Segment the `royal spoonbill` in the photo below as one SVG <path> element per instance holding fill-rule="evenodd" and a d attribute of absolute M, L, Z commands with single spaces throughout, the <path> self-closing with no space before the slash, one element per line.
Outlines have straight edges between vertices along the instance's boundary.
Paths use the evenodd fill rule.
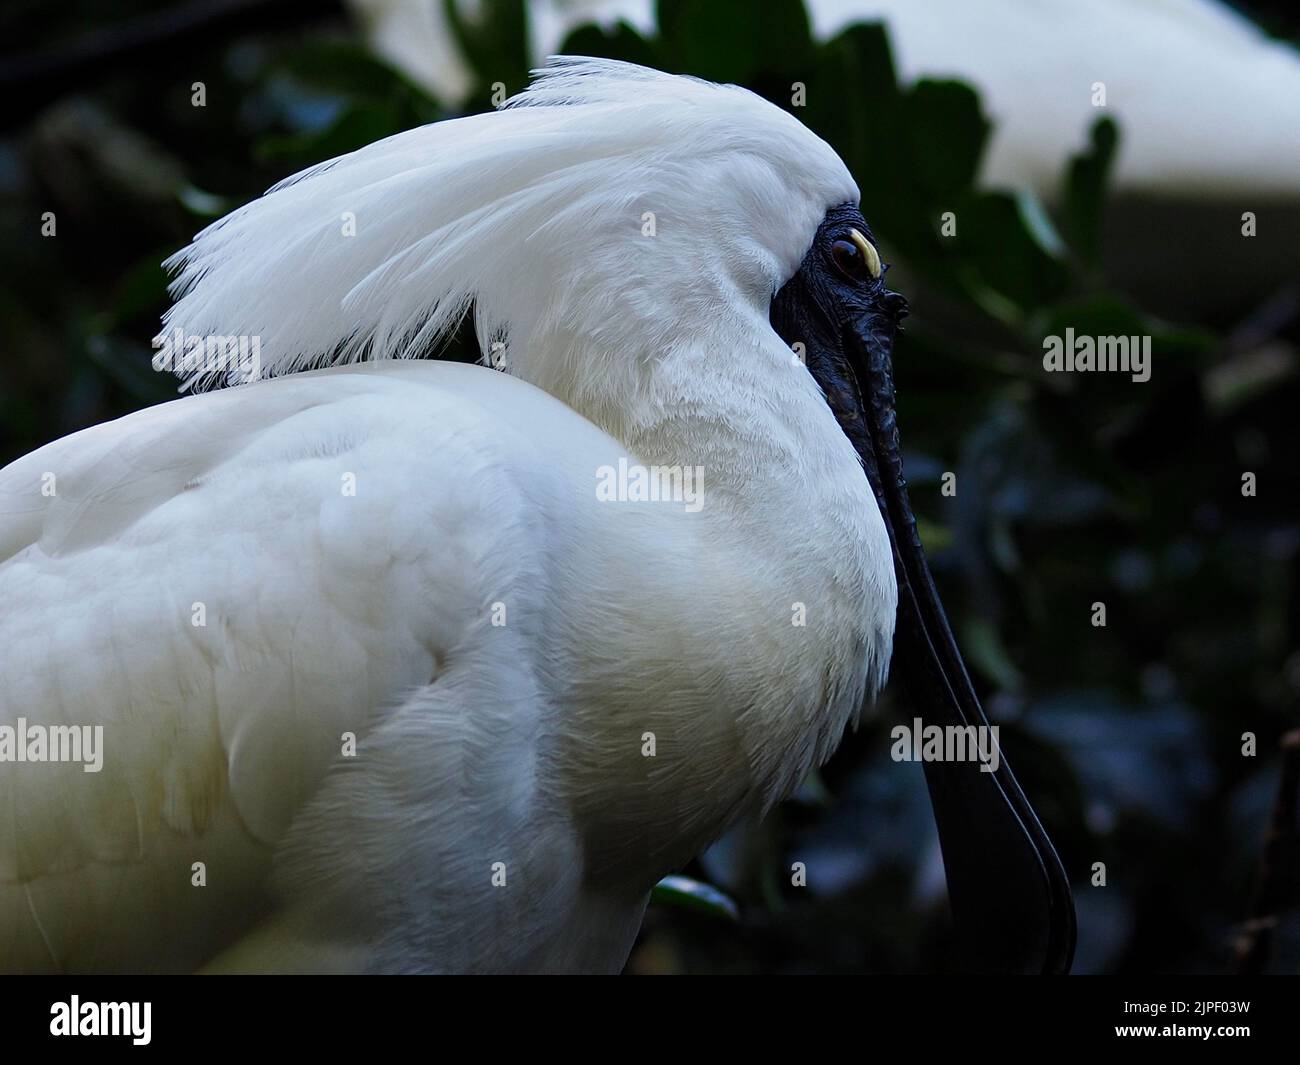
<path fill-rule="evenodd" d="M 786 112 L 745 91 L 609 61 L 556 59 L 502 111 L 411 130 L 303 172 L 206 229 L 170 264 L 179 272 L 156 360 L 194 386 L 223 385 L 57 440 L 0 471 L 0 797 L 1 962 L 6 970 L 405 971 L 618 971 L 629 954 L 651 888 L 744 814 L 767 810 L 828 756 L 897 660 L 927 724 L 985 724 L 927 568 L 903 482 L 889 360 L 904 300 L 890 290 L 852 178 L 833 150 Z M 1062 971 L 1073 949 L 1073 912 L 1062 866 L 1005 760 L 927 763 L 955 912 L 985 968 Z M 420 360 L 469 313 L 489 367 Z M 667 493 L 609 490 L 609 470 L 658 471 L 669 471 Z"/>

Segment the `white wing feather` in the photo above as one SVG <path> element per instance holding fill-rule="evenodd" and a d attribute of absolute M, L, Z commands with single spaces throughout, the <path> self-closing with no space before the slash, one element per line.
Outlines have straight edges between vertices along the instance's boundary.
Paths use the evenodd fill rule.
<path fill-rule="evenodd" d="M 339 762 L 345 732 L 365 738 L 381 717 L 444 670 L 487 623 L 492 601 L 528 595 L 511 584 L 545 542 L 529 521 L 509 480 L 531 470 L 536 449 L 507 426 L 524 424 L 603 439 L 578 417 L 533 388 L 476 366 L 383 363 L 303 375 L 150 409 L 51 444 L 0 472 L 0 724 L 103 726 L 102 771 L 88 774 L 79 764 L 0 763 L 0 966 L 6 969 L 189 968 L 236 942 L 268 901 L 266 878 L 278 844 L 305 803 Z M 205 863 L 207 888 L 192 886 L 194 862 Z M 489 390 L 496 411 L 488 413 L 476 400 Z"/>

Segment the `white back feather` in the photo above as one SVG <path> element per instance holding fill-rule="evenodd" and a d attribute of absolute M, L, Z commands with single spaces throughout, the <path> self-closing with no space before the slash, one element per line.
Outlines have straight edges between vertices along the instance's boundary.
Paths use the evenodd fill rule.
<path fill-rule="evenodd" d="M 856 186 L 836 154 L 792 116 L 747 91 L 612 61 L 559 57 L 538 73 L 531 87 L 496 112 L 416 128 L 303 171 L 205 229 L 165 265 L 178 272 L 162 335 L 258 337 L 263 377 L 360 359 L 416 357 L 450 332 L 472 305 L 482 350 L 500 338 L 507 368 L 553 392 L 579 381 L 590 399 L 607 404 L 611 388 L 633 387 L 636 362 L 680 345 L 684 329 L 727 318 L 718 308 L 765 317 L 771 294 L 796 269 L 826 208 L 858 197 Z M 243 375 L 190 373 L 186 386 L 240 383 Z M 655 236 L 642 235 L 648 212 L 654 213 Z"/>

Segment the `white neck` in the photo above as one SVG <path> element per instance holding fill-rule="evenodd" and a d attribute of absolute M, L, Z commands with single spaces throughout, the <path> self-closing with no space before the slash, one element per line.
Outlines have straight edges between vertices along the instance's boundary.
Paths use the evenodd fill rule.
<path fill-rule="evenodd" d="M 696 514 L 668 502 L 607 507 L 609 556 L 586 559 L 596 591 L 617 608 L 600 631 L 606 644 L 584 658 L 608 665 L 589 670 L 574 688 L 582 735 L 573 739 L 575 797 L 592 824 L 591 851 L 607 856 L 611 869 L 647 854 L 647 875 L 660 875 L 717 835 L 740 811 L 768 806 L 794 789 L 808 770 L 829 756 L 869 690 L 881 684 L 892 640 L 896 595 L 888 538 L 858 458 L 810 376 L 765 324 L 731 332 L 730 347 L 678 351 L 656 365 L 640 403 L 589 407 L 641 464 L 703 466 L 703 506 Z M 632 425 L 601 417 L 604 409 L 652 411 Z M 655 756 L 642 754 L 645 734 L 654 732 Z"/>

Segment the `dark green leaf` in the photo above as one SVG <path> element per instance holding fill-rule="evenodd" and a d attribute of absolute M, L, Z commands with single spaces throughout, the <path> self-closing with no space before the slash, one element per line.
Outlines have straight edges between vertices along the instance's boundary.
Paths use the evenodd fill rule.
<path fill-rule="evenodd" d="M 660 881 L 652 890 L 650 903 L 691 910 L 730 921 L 739 921 L 739 910 L 735 902 L 719 890 L 703 882 L 682 876 L 669 876 Z"/>
<path fill-rule="evenodd" d="M 1118 149 L 1119 133 L 1116 123 L 1109 117 L 1098 118 L 1091 129 L 1089 150 L 1070 158 L 1066 176 L 1063 214 L 1065 229 L 1072 245 L 1085 262 L 1095 266 L 1099 255 L 1102 215 L 1108 178 Z"/>
<path fill-rule="evenodd" d="M 982 114 L 978 95 L 966 83 L 923 79 L 917 82 L 904 97 L 903 117 L 908 129 L 913 178 L 935 202 L 956 196 L 970 187 L 975 179 L 990 126 Z"/>
<path fill-rule="evenodd" d="M 561 50 L 563 54 L 600 57 L 647 65 L 657 65 L 655 48 L 631 26 L 621 20 L 608 29 L 591 23 L 577 28 L 566 39 Z"/>
<path fill-rule="evenodd" d="M 812 50 L 808 19 L 801 0 L 766 0 L 758 5 L 747 0 L 659 0 L 658 22 L 664 55 L 673 69 L 724 83 L 750 83 L 764 75 L 794 75 L 800 73 Z"/>

